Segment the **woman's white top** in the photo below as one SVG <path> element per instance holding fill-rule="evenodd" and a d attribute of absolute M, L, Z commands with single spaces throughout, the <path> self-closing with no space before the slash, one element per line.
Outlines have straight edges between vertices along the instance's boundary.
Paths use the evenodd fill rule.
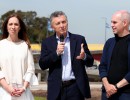
<path fill-rule="evenodd" d="M 30 82 L 33 85 L 38 84 L 38 82 L 34 72 L 35 71 L 33 58 L 31 50 L 28 47 L 28 46 L 25 41 L 21 40 L 23 41 L 17 42 L 13 42 L 6 39 L 4 39 L 0 41 L 0 79 L 3 78 L 5 78 L 7 83 L 10 84 L 14 83 L 19 84 L 23 84 L 23 80 L 26 81 Z"/>
<path fill-rule="evenodd" d="M 38 81 L 36 76 L 35 75 L 34 70 L 35 72 L 33 57 L 31 51 L 28 47 L 28 46 L 25 41 L 16 42 L 12 42 L 6 39 L 4 39 L 0 41 L 0 79 L 3 78 L 5 78 L 6 82 L 14 87 L 23 87 L 23 82 L 26 81 L 30 82 L 30 85 L 38 85 Z M 0 87 L 0 100 L 34 100 L 34 98 L 29 88 L 27 88 L 25 92 L 24 91 L 20 97 L 14 97 L 9 94 L 4 88 Z"/>

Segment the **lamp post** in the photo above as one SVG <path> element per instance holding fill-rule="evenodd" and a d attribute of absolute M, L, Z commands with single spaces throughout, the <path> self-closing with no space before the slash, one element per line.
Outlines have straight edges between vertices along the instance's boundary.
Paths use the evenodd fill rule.
<path fill-rule="evenodd" d="M 104 30 L 105 38 L 105 43 L 106 41 L 106 37 L 107 31 L 106 28 L 107 30 L 106 26 L 107 22 L 107 18 L 106 17 L 102 17 L 104 20 Z"/>

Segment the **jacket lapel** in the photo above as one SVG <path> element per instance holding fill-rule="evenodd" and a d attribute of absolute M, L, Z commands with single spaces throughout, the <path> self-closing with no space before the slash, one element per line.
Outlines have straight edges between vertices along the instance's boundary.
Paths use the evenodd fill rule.
<path fill-rule="evenodd" d="M 130 60 L 129 62 L 130 58 L 130 35 L 128 38 L 128 68 L 130 72 Z"/>
<path fill-rule="evenodd" d="M 73 34 L 69 33 L 70 39 L 70 47 L 71 57 L 71 61 L 73 61 L 75 51 L 76 47 L 76 43 L 77 43 L 76 39 Z"/>
<path fill-rule="evenodd" d="M 109 45 L 110 46 L 109 49 L 109 60 L 108 58 L 109 65 L 110 67 L 110 63 L 112 54 L 115 44 L 116 40 L 115 42 L 115 38 L 113 38 Z"/>

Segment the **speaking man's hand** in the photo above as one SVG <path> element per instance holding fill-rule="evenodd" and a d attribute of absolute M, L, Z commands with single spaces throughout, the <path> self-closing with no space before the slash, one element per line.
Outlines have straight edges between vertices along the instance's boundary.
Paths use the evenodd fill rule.
<path fill-rule="evenodd" d="M 84 59 L 85 58 L 85 54 L 83 46 L 84 44 L 82 42 L 81 47 L 80 55 L 75 58 L 77 59 Z"/>
<path fill-rule="evenodd" d="M 65 45 L 65 42 L 60 42 L 57 46 L 57 50 L 56 51 L 58 55 L 59 55 L 63 54 Z"/>

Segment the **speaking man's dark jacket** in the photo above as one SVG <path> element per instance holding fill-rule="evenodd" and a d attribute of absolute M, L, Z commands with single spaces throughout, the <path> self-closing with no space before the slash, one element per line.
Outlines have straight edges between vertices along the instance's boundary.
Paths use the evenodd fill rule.
<path fill-rule="evenodd" d="M 43 39 L 41 51 L 41 56 L 39 62 L 39 64 L 42 70 L 44 70 L 49 68 L 48 85 L 48 100 L 56 100 L 56 99 L 59 94 L 61 88 L 62 82 L 62 63 L 61 56 L 58 56 L 56 52 L 57 46 L 58 42 L 57 44 L 56 34 L 54 34 L 54 35 L 44 40 Z M 76 80 L 77 86 L 78 84 L 79 89 L 84 96 L 84 97 L 89 98 L 91 97 L 89 83 L 87 73 L 86 75 L 85 65 L 88 66 L 88 67 L 93 65 L 93 60 L 94 62 L 92 55 L 91 55 L 84 37 L 83 36 L 69 33 L 70 43 L 70 49 L 71 57 L 72 69 L 74 73 Z M 84 60 L 77 60 L 76 57 L 80 54 L 81 48 L 81 46 L 82 42 L 84 44 L 84 48 L 86 55 L 86 59 Z"/>

